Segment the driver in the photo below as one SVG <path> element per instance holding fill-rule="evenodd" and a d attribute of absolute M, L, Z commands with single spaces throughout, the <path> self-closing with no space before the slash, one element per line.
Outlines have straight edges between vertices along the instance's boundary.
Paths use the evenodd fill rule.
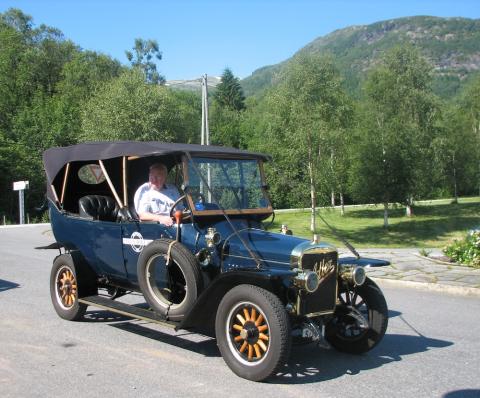
<path fill-rule="evenodd" d="M 180 196 L 179 192 L 174 185 L 166 184 L 166 180 L 168 173 L 167 167 L 161 163 L 155 163 L 149 167 L 149 181 L 140 186 L 137 190 L 134 197 L 134 202 L 136 211 L 141 221 L 156 221 L 167 226 L 171 226 L 174 222 L 170 216 L 170 212 L 175 202 Z"/>

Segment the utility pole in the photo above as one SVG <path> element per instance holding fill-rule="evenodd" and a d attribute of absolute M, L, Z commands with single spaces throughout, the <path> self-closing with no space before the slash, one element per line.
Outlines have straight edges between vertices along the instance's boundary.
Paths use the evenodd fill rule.
<path fill-rule="evenodd" d="M 202 78 L 202 117 L 201 140 L 201 145 L 210 145 L 209 131 L 208 110 L 208 83 L 207 74 L 204 74 Z"/>
<path fill-rule="evenodd" d="M 201 145 L 210 145 L 209 119 L 208 108 L 208 83 L 207 74 L 204 74 L 201 78 L 192 80 L 178 81 L 173 81 L 165 83 L 168 86 L 173 86 L 189 84 L 195 84 L 196 87 L 199 81 L 201 85 L 202 103 L 202 114 L 201 137 Z M 207 180 L 210 185 L 211 179 L 211 166 L 209 163 L 207 166 Z M 204 193 L 203 181 L 200 181 L 200 192 Z M 207 193 L 209 203 L 211 201 L 211 194 L 209 189 Z M 199 169 L 203 170 L 203 166 Z"/>
<path fill-rule="evenodd" d="M 210 145 L 209 127 L 208 114 L 208 83 L 207 74 L 204 74 L 202 78 L 202 117 L 201 140 L 201 145 Z M 211 168 L 209 163 L 207 166 L 207 180 L 209 187 L 211 187 Z M 212 201 L 210 188 L 207 192 L 208 202 Z"/>

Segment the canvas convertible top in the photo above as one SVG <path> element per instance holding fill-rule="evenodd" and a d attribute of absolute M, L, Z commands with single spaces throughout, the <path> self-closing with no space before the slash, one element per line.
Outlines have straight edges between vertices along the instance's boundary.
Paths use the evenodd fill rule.
<path fill-rule="evenodd" d="M 63 167 L 69 162 L 95 160 L 105 160 L 125 156 L 136 156 L 140 157 L 158 155 L 181 155 L 188 152 L 193 156 L 230 156 L 233 158 L 252 158 L 264 160 L 270 160 L 269 156 L 259 153 L 250 152 L 234 148 L 209 145 L 170 143 L 165 143 L 154 141 L 147 142 L 135 141 L 117 141 L 113 142 L 91 142 L 65 147 L 55 147 L 46 150 L 43 155 L 43 161 L 49 186 Z"/>

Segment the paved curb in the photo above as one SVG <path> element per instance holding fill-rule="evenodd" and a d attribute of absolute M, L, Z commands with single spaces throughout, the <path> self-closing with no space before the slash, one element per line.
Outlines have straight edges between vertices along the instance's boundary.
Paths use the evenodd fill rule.
<path fill-rule="evenodd" d="M 32 223 L 30 224 L 23 224 L 5 225 L 0 225 L 0 229 L 5 229 L 22 228 L 26 228 L 40 226 L 50 226 L 50 223 Z"/>
<path fill-rule="evenodd" d="M 456 266 L 463 267 L 472 268 L 467 265 L 459 263 L 451 262 L 444 261 L 422 255 L 418 253 L 411 253 L 414 255 L 422 259 L 428 260 L 442 265 Z"/>
<path fill-rule="evenodd" d="M 372 280 L 381 285 L 389 285 L 393 287 L 400 287 L 413 288 L 417 290 L 421 290 L 432 291 L 441 293 L 445 293 L 453 295 L 460 296 L 480 297 L 480 288 L 459 286 L 455 286 L 443 284 L 422 282 L 406 281 L 376 277 L 371 277 Z"/>

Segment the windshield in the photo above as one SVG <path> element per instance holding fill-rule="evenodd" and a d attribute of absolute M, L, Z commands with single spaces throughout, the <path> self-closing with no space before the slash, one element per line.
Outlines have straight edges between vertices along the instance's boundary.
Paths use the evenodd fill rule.
<path fill-rule="evenodd" d="M 269 206 L 269 202 L 262 187 L 262 180 L 258 160 L 217 159 L 205 158 L 193 158 L 188 165 L 189 186 L 188 190 L 197 211 L 208 210 L 218 210 L 222 208 L 225 210 L 249 210 L 265 208 Z M 206 187 L 205 183 L 209 184 L 211 191 Z M 199 172 L 203 178 L 200 177 Z"/>

